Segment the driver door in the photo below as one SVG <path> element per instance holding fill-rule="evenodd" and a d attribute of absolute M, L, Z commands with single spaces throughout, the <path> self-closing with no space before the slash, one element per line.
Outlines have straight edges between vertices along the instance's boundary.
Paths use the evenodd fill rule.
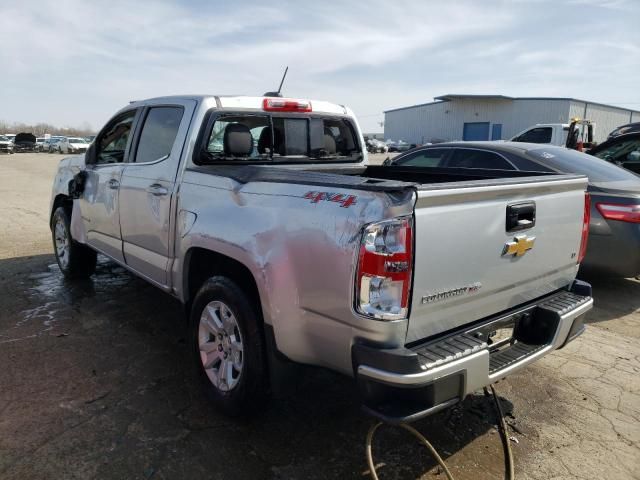
<path fill-rule="evenodd" d="M 79 200 L 79 205 L 82 219 L 87 235 L 87 241 L 90 246 L 120 262 L 124 263 L 120 226 L 119 193 L 121 177 L 128 157 L 135 126 L 139 113 L 139 109 L 133 109 L 122 113 L 109 122 L 96 138 L 95 143 L 96 148 L 95 163 L 86 166 L 87 177 L 83 194 Z"/>

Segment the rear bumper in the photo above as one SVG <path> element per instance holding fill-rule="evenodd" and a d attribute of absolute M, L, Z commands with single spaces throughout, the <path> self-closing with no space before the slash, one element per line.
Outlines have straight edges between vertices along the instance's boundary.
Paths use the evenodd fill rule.
<path fill-rule="evenodd" d="M 405 348 L 395 349 L 382 349 L 364 345 L 354 345 L 352 351 L 355 373 L 365 410 L 389 422 L 402 422 L 413 421 L 453 405 L 469 394 L 500 379 L 530 364 L 555 349 L 561 348 L 584 331 L 582 317 L 593 305 L 590 284 L 576 280 L 571 291 L 558 292 L 537 301 L 490 318 L 432 340 Z M 492 332 L 513 326 L 515 342 L 508 342 L 498 349 L 501 344 L 491 344 Z"/>

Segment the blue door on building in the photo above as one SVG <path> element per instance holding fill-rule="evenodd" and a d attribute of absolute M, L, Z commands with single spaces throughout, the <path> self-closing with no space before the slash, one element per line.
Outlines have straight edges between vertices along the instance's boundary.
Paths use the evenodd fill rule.
<path fill-rule="evenodd" d="M 492 127 L 491 140 L 501 140 L 502 138 L 502 124 L 493 124 Z"/>
<path fill-rule="evenodd" d="M 477 141 L 488 140 L 489 138 L 490 122 L 472 122 L 470 123 L 464 123 L 463 134 L 463 140 L 468 141 Z"/>

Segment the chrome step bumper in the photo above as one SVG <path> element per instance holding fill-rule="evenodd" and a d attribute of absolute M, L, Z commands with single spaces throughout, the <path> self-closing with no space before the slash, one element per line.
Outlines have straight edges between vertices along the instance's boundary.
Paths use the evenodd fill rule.
<path fill-rule="evenodd" d="M 382 350 L 364 346 L 354 346 L 353 352 L 355 373 L 364 400 L 365 408 L 375 415 L 390 421 L 397 417 L 405 421 L 415 420 L 454 403 L 467 395 L 504 377 L 526 366 L 577 337 L 584 329 L 581 318 L 593 305 L 589 285 L 582 282 L 576 282 L 578 291 L 562 291 L 545 298 L 475 324 L 463 330 L 454 332 L 437 339 L 428 341 L 402 349 Z M 406 408 L 402 406 L 400 416 L 396 415 L 398 403 L 424 403 L 424 409 L 407 415 Z M 496 344 L 492 338 L 496 330 L 513 328 L 513 336 Z M 396 398 L 389 403 L 386 391 L 392 389 Z"/>

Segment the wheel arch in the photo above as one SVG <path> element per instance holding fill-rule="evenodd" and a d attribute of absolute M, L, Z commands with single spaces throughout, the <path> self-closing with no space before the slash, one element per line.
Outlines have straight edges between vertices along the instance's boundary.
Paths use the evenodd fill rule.
<path fill-rule="evenodd" d="M 72 212 L 73 206 L 73 200 L 67 195 L 63 194 L 59 194 L 55 196 L 55 197 L 52 203 L 51 209 L 49 217 L 49 224 L 50 226 L 52 221 L 54 212 L 56 211 L 58 207 L 64 207 L 67 211 L 70 217 Z"/>
<path fill-rule="evenodd" d="M 183 301 L 189 310 L 199 289 L 208 278 L 217 275 L 225 276 L 234 282 L 252 299 L 260 319 L 264 322 L 264 318 L 260 292 L 255 277 L 251 271 L 244 263 L 221 253 L 201 247 L 192 247 L 186 253 L 183 268 Z"/>

